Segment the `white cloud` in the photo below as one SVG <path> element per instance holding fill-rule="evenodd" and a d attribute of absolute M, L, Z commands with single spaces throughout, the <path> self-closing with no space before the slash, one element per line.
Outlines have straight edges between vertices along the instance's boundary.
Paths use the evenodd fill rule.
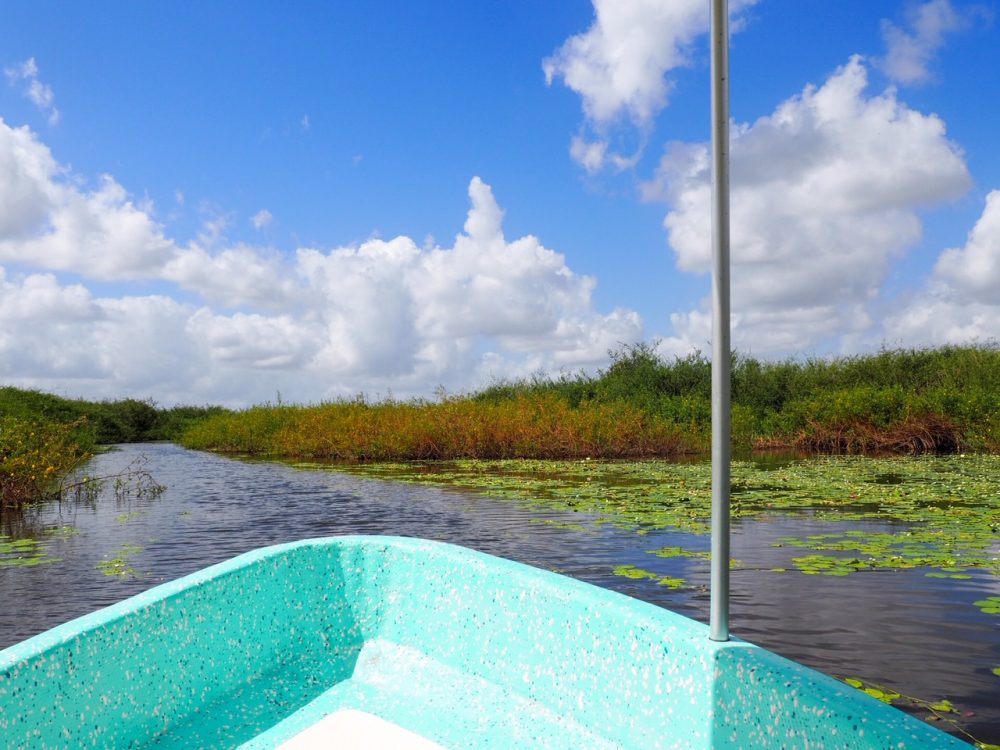
<path fill-rule="evenodd" d="M 621 341 L 635 341 L 641 334 L 641 320 L 634 312 L 619 310 L 605 316 L 592 310 L 593 279 L 576 275 L 566 266 L 564 256 L 547 249 L 531 235 L 508 243 L 502 232 L 502 213 L 488 185 L 474 177 L 468 190 L 472 202 L 463 233 L 456 237 L 453 248 L 419 248 L 411 238 L 400 237 L 390 241 L 371 240 L 355 248 L 341 248 L 325 253 L 315 250 L 299 250 L 298 264 L 309 291 L 327 302 L 310 306 L 322 319 L 329 345 L 319 356 L 328 368 L 345 373 L 369 371 L 412 377 L 422 375 L 429 383 L 451 373 L 477 367 L 478 349 L 494 341 L 494 352 L 510 369 L 520 367 L 529 359 L 538 367 L 551 369 L 570 364 L 591 365 L 604 361 L 607 349 Z"/>
<path fill-rule="evenodd" d="M 4 269 L 0 268 L 0 316 L 4 321 L 17 321 L 21 324 L 47 324 L 73 322 L 90 323 L 101 318 L 100 310 L 94 304 L 87 289 L 79 284 L 60 286 L 52 274 L 30 274 L 17 282 L 8 281 Z"/>
<path fill-rule="evenodd" d="M 1000 189 L 988 193 L 983 213 L 970 233 L 963 249 L 953 248 L 943 252 L 935 267 L 934 276 L 947 284 L 969 300 L 991 304 L 1000 303 Z"/>
<path fill-rule="evenodd" d="M 886 337 L 905 341 L 909 344 L 939 344 L 995 340 L 1000 334 L 1000 189 L 988 193 L 983 213 L 969 234 L 964 248 L 949 248 L 942 252 L 926 285 L 899 311 L 887 317 L 884 328 Z"/>
<path fill-rule="evenodd" d="M 869 307 L 878 294 L 891 260 L 913 245 L 922 234 L 918 208 L 961 195 L 971 182 L 960 150 L 946 138 L 944 124 L 937 116 L 918 113 L 897 100 L 892 89 L 876 96 L 866 96 L 867 74 L 861 59 L 855 56 L 820 87 L 811 86 L 752 124 L 735 126 L 732 135 L 732 270 L 734 342 L 738 348 L 759 353 L 809 350 L 825 339 L 855 334 L 871 326 Z M 655 180 L 644 186 L 646 198 L 666 200 L 670 207 L 664 223 L 680 269 L 706 274 L 711 264 L 709 151 L 706 144 L 670 144 L 662 160 Z M 675 337 L 702 349 L 708 335 L 705 308 L 674 316 Z"/>
<path fill-rule="evenodd" d="M 130 200 L 124 189 L 106 174 L 95 191 L 84 193 L 71 186 L 51 182 L 48 187 L 56 202 L 48 213 L 44 228 L 29 238 L 0 238 L 0 260 L 15 261 L 51 269 L 76 271 L 92 278 L 107 279 L 139 278 L 153 275 L 175 252 L 175 244 L 164 236 L 162 228 Z"/>
<path fill-rule="evenodd" d="M 296 284 L 277 254 L 240 244 L 213 252 L 195 244 L 174 252 L 171 258 L 158 269 L 156 277 L 176 283 L 183 288 L 199 293 L 206 301 L 231 307 L 256 306 L 272 309 L 290 304 L 297 295 Z"/>
<path fill-rule="evenodd" d="M 214 360 L 253 369 L 286 369 L 302 367 L 308 364 L 319 345 L 308 326 L 290 315 L 284 314 L 271 316 L 239 313 L 230 316 L 217 314 L 203 307 L 187 320 L 186 331 L 193 339 L 206 345 L 208 356 Z"/>
<path fill-rule="evenodd" d="M 273 220 L 272 214 L 266 209 L 262 209 L 251 217 L 250 222 L 253 227 L 258 230 L 262 229 L 270 225 Z"/>
<path fill-rule="evenodd" d="M 558 78 L 581 96 L 584 113 L 590 125 L 601 135 L 616 121 L 625 118 L 641 129 L 648 128 L 656 114 L 667 105 L 672 83 L 665 76 L 675 68 L 690 65 L 693 41 L 709 29 L 709 4 L 703 0 L 594 0 L 595 20 L 589 29 L 568 39 L 554 54 L 543 61 L 543 69 L 549 85 Z M 602 165 L 607 146 L 606 139 L 586 141 L 577 137 L 571 147 L 571 156 L 589 171 L 595 171 Z M 729 13 L 736 14 L 755 4 L 756 0 L 732 0 Z M 615 154 L 618 168 L 635 158 Z"/>
<path fill-rule="evenodd" d="M 38 141 L 27 127 L 11 128 L 0 117 L 0 243 L 10 239 L 22 238 L 39 230 L 44 224 L 49 214 L 59 201 L 59 188 L 53 183 L 59 172 L 59 167 L 46 147 Z"/>
<path fill-rule="evenodd" d="M 889 78 L 899 83 L 915 85 L 928 82 L 932 76 L 928 66 L 937 52 L 944 45 L 946 35 L 968 28 L 974 18 L 980 12 L 977 8 L 956 10 L 949 0 L 929 0 L 919 4 L 911 3 L 906 13 L 906 29 L 902 28 L 888 20 L 882 21 L 882 35 L 887 48 L 885 57 L 878 61 L 878 65 Z"/>
<path fill-rule="evenodd" d="M 277 389 L 292 399 L 309 400 L 364 391 L 427 395 L 440 383 L 455 391 L 482 385 L 485 378 L 605 363 L 608 348 L 640 339 L 643 326 L 637 313 L 619 309 L 603 315 L 593 307 L 594 278 L 576 275 L 561 256 L 531 236 L 507 241 L 503 232 L 503 213 L 487 184 L 475 177 L 468 187 L 472 206 L 452 247 L 420 246 L 406 236 L 331 249 L 299 248 L 293 255 L 228 241 L 229 214 L 213 211 L 196 239 L 186 245 L 178 245 L 152 217 L 150 204 L 136 204 L 113 178 L 105 176 L 92 191 L 80 187 L 86 182 L 62 168 L 29 130 L 0 124 L 0 261 L 9 265 L 0 269 L 0 376 L 7 382 L 93 397 L 151 396 L 163 403 L 220 401 L 233 404 L 271 399 Z M 50 271 L 74 273 L 82 282 L 66 284 Z M 156 283 L 159 294 L 147 295 L 134 282 Z M 189 291 L 183 302 L 165 295 L 172 289 Z M 93 281 L 100 282 L 104 297 L 93 293 Z"/>
<path fill-rule="evenodd" d="M 54 94 L 51 86 L 40 81 L 38 77 L 39 70 L 35 59 L 32 57 L 25 61 L 5 68 L 4 72 L 9 84 L 13 86 L 19 83 L 24 82 L 23 93 L 47 118 L 50 125 L 56 125 L 60 118 L 60 112 L 54 105 Z"/>

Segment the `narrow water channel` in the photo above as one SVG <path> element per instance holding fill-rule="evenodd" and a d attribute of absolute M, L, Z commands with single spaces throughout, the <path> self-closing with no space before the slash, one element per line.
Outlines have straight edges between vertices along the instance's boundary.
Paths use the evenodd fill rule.
<path fill-rule="evenodd" d="M 11 564 L 13 553 L 0 560 L 0 648 L 159 584 L 257 547 L 304 538 L 343 534 L 394 534 L 447 541 L 556 571 L 655 603 L 703 621 L 708 620 L 707 566 L 703 560 L 680 558 L 668 562 L 690 585 L 680 590 L 611 574 L 615 565 L 647 565 L 652 546 L 707 546 L 708 539 L 665 530 L 643 535 L 608 524 L 587 524 L 581 513 L 542 510 L 462 491 L 363 478 L 338 472 L 304 470 L 277 463 L 244 462 L 186 450 L 171 444 L 125 445 L 96 459 L 88 469 L 92 474 L 112 474 L 144 456 L 148 472 L 168 489 L 157 497 L 117 500 L 110 490 L 95 500 L 52 503 L 0 519 L 0 541 L 34 540 L 21 559 L 34 564 Z M 799 515 L 774 515 L 735 523 L 732 554 L 748 569 L 733 571 L 733 634 L 828 673 L 883 682 L 915 696 L 932 700 L 948 699 L 963 711 L 962 725 L 981 741 L 1000 744 L 1000 678 L 990 671 L 1000 663 L 1000 616 L 985 615 L 968 602 L 1000 594 L 1000 577 L 984 572 L 962 581 L 932 579 L 915 570 L 843 577 L 767 574 L 768 569 L 787 562 L 787 552 L 771 546 L 776 537 L 831 531 L 831 523 Z M 850 528 L 885 530 L 876 523 L 852 522 Z"/>

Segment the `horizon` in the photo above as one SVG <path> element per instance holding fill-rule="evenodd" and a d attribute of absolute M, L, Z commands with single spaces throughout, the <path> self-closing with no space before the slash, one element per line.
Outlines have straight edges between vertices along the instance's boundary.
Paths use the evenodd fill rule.
<path fill-rule="evenodd" d="M 1 383 L 79 399 L 138 398 L 165 404 L 251 405 L 282 393 L 288 403 L 310 403 L 363 393 L 428 398 L 434 391 L 473 392 L 497 380 L 606 368 L 610 350 L 653 340 L 664 358 L 710 351 L 707 3 L 697 0 L 598 0 L 548 7 L 516 4 L 501 9 L 433 3 L 418 8 L 385 0 L 306 9 L 223 3 L 201 8 L 66 7 L 46 2 L 16 5 L 0 38 L 0 375 Z M 995 2 L 850 2 L 807 8 L 790 0 L 732 0 L 733 345 L 759 359 L 824 357 L 995 341 L 1000 327 L 1000 158 L 991 126 L 1000 92 Z"/>

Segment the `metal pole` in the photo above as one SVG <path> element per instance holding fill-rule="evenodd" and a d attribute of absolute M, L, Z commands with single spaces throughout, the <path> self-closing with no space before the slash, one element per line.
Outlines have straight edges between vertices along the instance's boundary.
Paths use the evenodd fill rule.
<path fill-rule="evenodd" d="M 713 317 L 712 394 L 712 481 L 710 639 L 717 641 L 729 640 L 730 548 L 730 381 L 731 359 L 730 334 L 730 292 L 729 139 L 728 0 L 711 0 L 712 140 L 713 164 L 712 168 Z"/>

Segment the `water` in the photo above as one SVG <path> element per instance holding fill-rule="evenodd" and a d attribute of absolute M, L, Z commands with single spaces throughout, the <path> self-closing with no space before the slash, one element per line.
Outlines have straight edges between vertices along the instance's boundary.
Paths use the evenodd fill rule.
<path fill-rule="evenodd" d="M 705 622 L 708 616 L 708 565 L 690 558 L 656 559 L 674 575 L 685 578 L 693 587 L 674 591 L 651 581 L 626 579 L 610 573 L 617 564 L 650 567 L 649 548 L 673 545 L 707 549 L 708 539 L 666 530 L 645 535 L 607 525 L 589 526 L 586 514 L 528 509 L 516 503 L 453 490 L 366 479 L 335 472 L 302 470 L 281 464 L 241 462 L 165 444 L 129 445 L 98 457 L 88 470 L 99 475 L 122 469 L 140 455 L 148 458 L 147 470 L 168 489 L 159 497 L 116 501 L 111 492 L 93 502 L 51 503 L 2 520 L 1 533 L 13 538 L 39 538 L 43 554 L 61 561 L 23 567 L 0 567 L 0 648 L 164 582 L 257 547 L 309 537 L 343 534 L 396 534 L 452 542 L 555 571 L 641 598 Z M 733 524 L 733 555 L 748 569 L 733 571 L 732 633 L 833 675 L 863 677 L 924 699 L 948 699 L 966 713 L 962 724 L 981 741 L 1000 744 L 1000 679 L 989 671 L 1000 664 L 1000 617 L 985 615 L 968 602 L 1000 594 L 1000 578 L 984 572 L 964 581 L 927 578 L 918 570 L 835 577 L 767 573 L 768 568 L 786 566 L 796 551 L 771 547 L 775 538 L 858 528 L 868 531 L 890 530 L 887 523 L 832 524 L 803 515 L 762 517 Z M 132 577 L 107 575 L 98 567 L 113 561 L 134 570 Z"/>

